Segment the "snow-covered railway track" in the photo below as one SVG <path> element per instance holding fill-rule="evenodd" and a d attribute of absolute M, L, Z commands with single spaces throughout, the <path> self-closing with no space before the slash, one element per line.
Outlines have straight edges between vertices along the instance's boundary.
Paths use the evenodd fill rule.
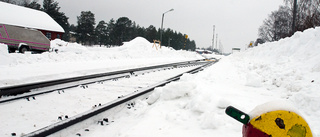
<path fill-rule="evenodd" d="M 30 98 L 29 100 L 19 100 L 12 102 L 0 104 L 1 114 L 8 113 L 7 117 L 2 117 L 1 127 L 10 126 L 14 127 L 15 131 L 8 131 L 4 130 L 0 131 L 0 136 L 9 136 L 13 134 L 27 136 L 48 136 L 60 131 L 59 136 L 64 133 L 60 130 L 68 131 L 71 128 L 76 127 L 74 125 L 80 122 L 89 123 L 105 120 L 103 115 L 100 113 L 111 113 L 128 105 L 132 104 L 133 100 L 137 98 L 142 98 L 156 87 L 162 86 L 171 81 L 176 80 L 184 73 L 192 73 L 200 70 L 205 66 L 211 64 L 207 62 L 197 62 L 195 63 L 189 63 L 186 65 L 176 65 L 169 67 L 163 67 L 162 70 L 156 69 L 157 68 L 132 72 L 120 77 L 124 77 L 126 78 L 119 79 L 116 77 L 105 81 L 101 80 L 90 85 L 83 84 L 80 86 L 63 90 L 57 90 L 49 94 L 42 95 L 34 99 Z M 24 101 L 25 103 L 20 103 Z"/>
<path fill-rule="evenodd" d="M 84 76 L 75 77 L 48 81 L 39 82 L 35 83 L 31 83 L 19 85 L 4 87 L 0 87 L 0 103 L 2 103 L 24 98 L 28 99 L 28 100 L 33 98 L 37 95 L 44 94 L 56 91 L 57 90 L 63 90 L 69 88 L 76 87 L 80 85 L 84 85 L 91 84 L 97 82 L 115 79 L 126 77 L 130 77 L 134 72 L 137 76 L 137 74 L 144 73 L 156 70 L 162 69 L 166 69 L 178 66 L 189 65 L 199 63 L 200 60 L 191 60 L 193 61 L 188 61 L 159 65 L 137 68 L 116 71 L 96 74 Z"/>

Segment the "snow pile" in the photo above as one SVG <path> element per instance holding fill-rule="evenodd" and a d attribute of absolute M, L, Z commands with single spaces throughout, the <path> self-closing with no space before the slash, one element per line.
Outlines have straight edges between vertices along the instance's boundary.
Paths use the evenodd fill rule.
<path fill-rule="evenodd" d="M 20 84 L 45 80 L 49 80 L 61 78 L 79 76 L 111 71 L 122 69 L 129 69 L 137 67 L 171 63 L 176 62 L 195 60 L 204 58 L 194 52 L 184 51 L 177 51 L 163 46 L 161 49 L 152 48 L 153 43 L 148 42 L 145 38 L 138 37 L 126 43 L 122 46 L 110 48 L 102 47 L 84 46 L 77 43 L 70 43 L 57 39 L 51 41 L 51 52 L 45 52 L 41 54 L 21 54 L 17 53 L 11 54 L 7 54 L 7 45 L 1 45 L 1 58 L 0 67 L 2 68 L 0 72 L 0 86 Z"/>
<path fill-rule="evenodd" d="M 251 73 L 254 73 L 259 80 L 257 85 L 263 85 L 267 90 L 281 92 L 280 96 L 293 102 L 296 107 L 300 110 L 303 111 L 305 116 L 320 117 L 320 111 L 316 108 L 320 107 L 319 99 L 320 79 L 320 73 L 319 69 L 320 63 L 320 54 L 317 52 L 320 51 L 320 43 L 319 39 L 320 35 L 320 29 L 318 26 L 317 28 L 295 33 L 292 37 L 281 40 L 277 42 L 269 43 L 264 44 L 249 50 L 241 54 L 236 55 L 235 58 L 242 58 L 246 63 L 240 65 L 245 69 L 249 69 Z M 311 123 L 317 118 L 311 118 Z M 247 81 L 253 78 L 247 77 Z"/>
<path fill-rule="evenodd" d="M 228 137 L 241 136 L 242 130 L 242 124 L 226 115 L 225 108 L 231 105 L 249 114 L 253 117 L 265 112 L 267 110 L 251 111 L 256 107 L 267 102 L 272 102 L 265 106 L 269 110 L 283 109 L 298 112 L 309 124 L 314 136 L 320 135 L 320 63 L 320 53 L 320 42 L 319 38 L 320 28 L 316 28 L 294 34 L 291 38 L 283 39 L 277 42 L 266 43 L 239 53 L 224 57 L 216 64 L 196 74 L 186 74 L 178 81 L 173 82 L 163 87 L 158 88 L 151 94 L 147 100 L 136 100 L 134 109 L 125 109 L 112 117 L 115 122 L 107 126 L 92 125 L 85 136 L 107 136 L 130 137 L 158 137 L 169 136 L 176 137 L 180 136 L 189 137 L 199 136 L 204 137 L 221 136 Z M 64 50 L 67 52 L 45 53 L 40 55 L 6 54 L 0 55 L 12 60 L 16 63 L 1 63 L 0 80 L 1 84 L 7 83 L 12 84 L 20 83 L 33 77 L 40 78 L 52 77 L 52 74 L 63 76 L 70 76 L 70 72 L 83 75 L 95 72 L 132 67 L 158 64 L 184 60 L 202 58 L 195 53 L 183 51 L 177 51 L 164 47 L 160 50 L 152 49 L 152 44 L 141 38 L 136 38 L 120 47 L 112 48 L 87 47 L 80 52 L 71 50 Z M 21 70 L 24 75 L 18 75 Z"/>
<path fill-rule="evenodd" d="M 8 64 L 10 64 L 10 62 L 14 62 L 14 59 L 13 59 L 9 57 L 8 49 L 7 45 L 1 44 L 0 42 L 0 66 Z"/>
<path fill-rule="evenodd" d="M 84 46 L 77 43 L 69 43 L 59 39 L 56 39 L 52 41 L 51 40 L 50 45 L 51 51 L 58 52 L 74 52 L 78 54 L 82 54 L 80 53 L 87 51 L 88 49 Z"/>
<path fill-rule="evenodd" d="M 175 50 L 169 47 L 162 46 L 160 50 L 159 45 L 155 45 L 151 43 L 144 38 L 140 37 L 138 37 L 128 42 L 124 42 L 123 46 L 110 48 L 102 47 L 92 47 L 88 46 L 86 47 L 77 43 L 70 43 L 57 39 L 51 41 L 51 45 L 52 51 L 58 50 L 58 52 L 72 52 L 76 54 L 88 54 L 85 56 L 91 56 L 93 57 L 88 57 L 89 59 L 94 58 L 117 59 L 123 59 L 146 58 L 154 58 L 152 59 L 161 58 L 189 58 L 202 59 L 200 55 L 193 53 L 195 52 L 187 52 L 182 50 L 178 51 Z M 89 52 L 92 51 L 94 52 Z"/>
<path fill-rule="evenodd" d="M 283 39 L 277 42 L 267 43 L 240 53 L 225 57 L 216 64 L 197 74 L 185 74 L 179 81 L 171 83 L 164 87 L 158 88 L 152 93 L 146 101 L 138 101 L 139 107 L 136 113 L 130 113 L 130 119 L 137 119 L 129 122 L 135 123 L 125 127 L 127 131 L 113 131 L 114 135 L 135 137 L 148 136 L 185 136 L 189 137 L 200 136 L 204 137 L 219 136 L 241 136 L 242 124 L 229 117 L 225 113 L 225 107 L 231 105 L 247 113 L 252 117 L 258 116 L 265 112 L 279 109 L 293 111 L 302 116 L 309 124 L 313 132 L 314 136 L 320 135 L 320 91 L 320 74 L 318 70 L 320 57 L 318 53 L 320 50 L 320 41 L 318 40 L 320 33 L 320 28 L 310 29 L 304 32 L 299 32 L 290 38 Z M 257 106 L 264 108 L 253 111 Z M 123 119 L 123 115 L 119 115 L 118 119 Z M 259 106 L 267 102 L 271 102 L 266 105 Z M 140 131 L 149 131 L 143 133 Z"/>
<path fill-rule="evenodd" d="M 157 44 L 151 43 L 145 39 L 141 37 L 137 37 L 129 42 L 124 42 L 124 43 L 120 50 L 122 51 L 122 54 L 124 54 L 132 58 L 146 58 L 144 57 L 155 58 L 178 58 L 182 57 L 187 58 L 197 58 L 201 57 L 199 55 L 194 53 L 195 52 L 188 52 L 181 50 L 177 51 L 170 47 L 167 47 L 162 45 L 160 49 L 160 46 Z"/>
<path fill-rule="evenodd" d="M 258 81 L 255 85 L 265 84 L 274 86 L 269 86 L 270 90 L 274 87 L 281 87 L 286 89 L 291 92 L 297 92 L 301 90 L 305 87 L 308 87 L 309 85 L 304 85 L 303 81 L 309 81 L 309 84 L 313 84 L 311 81 L 315 79 L 320 69 L 320 61 L 319 63 L 320 55 L 316 51 L 320 51 L 320 43 L 319 39 L 320 35 L 320 27 L 315 29 L 309 29 L 304 32 L 297 32 L 290 38 L 283 39 L 277 42 L 269 43 L 264 44 L 254 48 L 247 51 L 243 54 L 237 54 L 236 56 L 243 59 L 248 64 L 245 69 L 249 69 L 253 74 L 247 77 L 248 82 L 252 81 L 252 79 L 257 79 L 253 81 Z"/>
<path fill-rule="evenodd" d="M 196 85 L 193 83 L 183 83 L 187 85 L 182 85 L 178 83 L 169 83 L 164 87 L 155 89 L 155 91 L 150 96 L 147 101 L 147 103 L 151 105 L 152 104 L 158 100 L 159 98 L 162 100 L 170 100 L 177 99 L 189 96 L 189 95 L 194 94 L 193 92 L 195 89 Z"/>
<path fill-rule="evenodd" d="M 129 42 L 124 42 L 123 47 L 127 47 L 131 48 L 129 47 L 136 48 L 142 48 L 146 50 L 148 50 L 150 47 L 151 45 L 152 47 L 153 43 L 151 43 L 147 40 L 141 37 L 136 37 L 136 38 L 132 40 Z"/>

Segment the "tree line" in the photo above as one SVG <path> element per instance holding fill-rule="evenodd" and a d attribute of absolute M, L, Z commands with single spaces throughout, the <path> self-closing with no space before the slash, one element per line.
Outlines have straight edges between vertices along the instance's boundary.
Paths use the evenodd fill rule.
<path fill-rule="evenodd" d="M 49 15 L 60 25 L 62 26 L 65 31 L 65 33 L 62 38 L 64 41 L 69 41 L 70 37 L 75 37 L 77 42 L 86 45 L 98 45 L 117 46 L 122 45 L 122 42 L 129 41 L 139 36 L 144 38 L 151 42 L 154 40 L 159 40 L 160 36 L 160 29 L 158 29 L 152 25 L 146 28 L 140 26 L 133 21 L 126 17 L 121 17 L 116 20 L 111 19 L 107 22 L 101 20 L 96 25 L 95 16 L 91 11 L 82 11 L 78 17 L 77 15 L 77 25 L 72 24 L 70 25 L 68 21 L 69 18 L 64 13 L 60 11 L 59 3 L 53 0 L 43 0 L 43 7 L 35 0 L 0 0 L 1 1 L 14 4 L 39 10 L 46 12 Z M 168 29 L 163 30 L 162 39 L 161 45 L 169 46 L 177 50 L 183 49 L 188 50 L 194 51 L 196 48 L 196 44 L 194 40 L 190 40 L 186 35 L 168 28 Z"/>
<path fill-rule="evenodd" d="M 146 38 L 149 42 L 153 42 L 153 40 L 158 40 L 160 36 L 160 29 L 158 29 L 152 25 L 146 28 L 141 27 L 127 17 L 121 17 L 116 20 L 112 19 L 108 21 L 110 22 L 100 21 L 95 27 L 95 21 L 94 14 L 90 11 L 82 11 L 80 16 L 77 17 L 77 26 L 71 24 L 71 31 L 76 32 L 77 41 L 86 45 L 98 44 L 101 45 L 122 45 L 122 42 L 131 40 L 139 36 Z M 166 45 L 178 50 L 178 49 L 195 50 L 196 46 L 195 41 L 188 39 L 185 34 L 179 33 L 168 28 L 169 29 L 163 30 L 163 38 L 162 45 Z"/>
<path fill-rule="evenodd" d="M 260 39 L 258 40 L 267 41 L 277 41 L 283 38 L 291 36 L 297 31 L 302 31 L 310 28 L 314 28 L 318 26 L 320 26 L 320 1 L 318 0 L 297 0 L 296 17 L 295 24 L 295 28 L 296 29 L 292 30 L 293 19 L 294 7 L 294 0 L 284 0 L 284 5 L 280 6 L 278 10 L 274 11 L 269 15 L 267 19 L 264 20 L 262 25 L 259 28 L 259 35 Z"/>

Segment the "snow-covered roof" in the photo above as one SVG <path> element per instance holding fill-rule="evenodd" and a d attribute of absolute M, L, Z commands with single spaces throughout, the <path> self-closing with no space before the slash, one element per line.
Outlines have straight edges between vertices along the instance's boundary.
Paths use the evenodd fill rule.
<path fill-rule="evenodd" d="M 6 3 L 4 2 L 0 2 L 0 22 L 1 24 L 5 24 L 17 26 L 44 30 L 58 32 L 65 32 L 63 28 L 53 19 L 46 13 L 38 10 L 36 10 L 29 8 L 24 7 Z"/>

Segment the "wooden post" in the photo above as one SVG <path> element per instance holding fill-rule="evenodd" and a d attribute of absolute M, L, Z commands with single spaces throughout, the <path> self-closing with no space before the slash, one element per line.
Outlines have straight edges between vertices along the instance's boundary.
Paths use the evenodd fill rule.
<path fill-rule="evenodd" d="M 158 47 L 157 44 L 158 44 L 161 50 L 161 41 L 157 40 L 153 40 L 154 42 L 153 47 L 152 45 L 152 49 L 154 47 L 156 47 L 157 51 L 159 49 L 157 48 Z"/>

